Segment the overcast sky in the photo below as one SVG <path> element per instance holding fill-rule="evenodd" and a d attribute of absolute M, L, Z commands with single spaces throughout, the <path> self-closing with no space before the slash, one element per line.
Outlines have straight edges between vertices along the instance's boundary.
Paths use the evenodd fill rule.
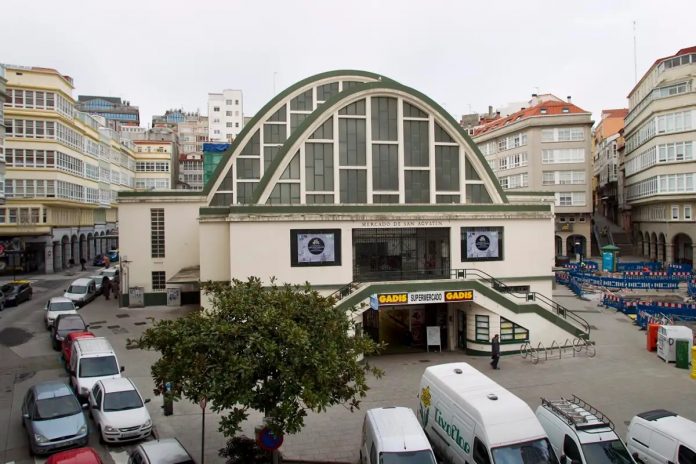
<path fill-rule="evenodd" d="M 681 48 L 696 45 L 696 0 L 535 0 L 459 1 L 295 0 L 197 0 L 125 0 L 115 1 L 31 0 L 4 5 L 0 31 L 0 62 L 22 65 L 52 67 L 75 78 L 75 98 L 80 94 L 119 96 L 140 107 L 142 125 L 150 124 L 152 116 L 172 107 L 207 113 L 207 93 L 229 88 L 243 90 L 245 116 L 254 115 L 276 92 L 310 75 L 334 69 L 361 69 L 380 73 L 427 94 L 458 119 L 463 113 L 487 111 L 488 105 L 499 106 L 528 99 L 532 93 L 553 93 L 562 98 L 572 94 L 574 104 L 593 112 L 597 121 L 603 108 L 626 107 L 626 96 L 634 84 L 634 20 L 636 24 L 638 78 L 657 58 L 671 55 Z"/>

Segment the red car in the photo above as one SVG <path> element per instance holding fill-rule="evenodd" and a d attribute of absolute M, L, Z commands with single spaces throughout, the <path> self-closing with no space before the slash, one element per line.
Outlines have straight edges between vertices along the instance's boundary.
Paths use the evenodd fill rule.
<path fill-rule="evenodd" d="M 102 461 L 94 449 L 86 447 L 63 451 L 48 457 L 46 464 L 102 464 Z"/>
<path fill-rule="evenodd" d="M 80 331 L 78 332 L 74 332 L 68 333 L 62 343 L 62 355 L 65 361 L 66 369 L 70 362 L 71 351 L 74 341 L 80 338 L 94 338 L 95 336 L 92 332 L 86 331 Z"/>

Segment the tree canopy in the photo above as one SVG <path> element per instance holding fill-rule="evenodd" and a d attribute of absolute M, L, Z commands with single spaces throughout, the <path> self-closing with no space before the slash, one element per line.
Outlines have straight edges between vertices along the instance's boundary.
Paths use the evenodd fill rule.
<path fill-rule="evenodd" d="M 141 348 L 159 351 L 162 356 L 152 365 L 152 375 L 158 386 L 171 381 L 173 399 L 185 398 L 195 402 L 205 399 L 212 410 L 221 414 L 220 431 L 227 436 L 234 435 L 248 415 L 249 408 L 261 411 L 271 419 L 270 425 L 276 433 L 297 433 L 303 426 L 307 411 L 324 412 L 328 406 L 343 404 L 353 410 L 368 391 L 367 378 L 369 374 L 380 377 L 382 373 L 360 357 L 378 352 L 380 347 L 367 336 L 356 332 L 350 315 L 334 307 L 335 299 L 323 296 L 308 286 L 278 285 L 274 280 L 270 286 L 263 286 L 259 278 L 251 277 L 247 281 L 233 280 L 231 284 L 208 282 L 203 284 L 204 292 L 210 297 L 213 309 L 207 312 L 195 312 L 175 320 L 163 320 L 146 330 L 137 343 Z"/>

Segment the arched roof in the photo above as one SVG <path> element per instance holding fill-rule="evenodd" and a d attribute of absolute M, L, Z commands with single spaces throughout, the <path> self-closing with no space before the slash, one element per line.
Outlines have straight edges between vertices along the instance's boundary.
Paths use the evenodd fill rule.
<path fill-rule="evenodd" d="M 364 197 L 374 195 L 374 201 L 404 203 L 405 191 L 414 192 L 412 179 L 419 179 L 426 187 L 419 190 L 417 203 L 477 203 L 466 197 L 471 187 L 472 199 L 479 195 L 483 203 L 508 203 L 508 199 L 487 162 L 467 133 L 440 105 L 422 93 L 376 74 L 362 71 L 344 70 L 318 74 L 298 82 L 269 101 L 244 128 L 227 150 L 203 192 L 209 206 L 217 207 L 238 204 L 260 204 L 273 203 L 269 198 L 277 186 L 276 204 L 327 203 L 339 204 L 354 203 L 371 203 Z M 316 195 L 305 188 L 303 174 L 277 182 L 292 161 L 294 173 L 304 169 L 304 145 L 321 125 L 332 119 L 348 119 L 337 112 L 357 101 L 373 98 L 391 100 L 399 127 L 399 135 L 396 141 L 383 142 L 363 136 L 360 147 L 385 144 L 398 145 L 400 150 L 398 191 L 378 191 L 374 189 L 362 196 L 362 201 L 339 200 L 339 176 L 352 170 L 338 163 L 339 136 L 330 131 L 334 141 L 324 145 L 333 153 L 322 159 L 335 165 L 335 173 L 326 175 L 335 191 Z M 404 170 L 404 151 L 410 156 L 411 151 L 406 149 L 405 125 L 412 120 L 419 126 L 421 139 L 427 139 L 427 155 L 423 143 L 419 149 L 422 158 L 430 158 L 422 168 L 410 166 Z M 457 189 L 438 189 L 436 180 L 455 173 Z M 362 184 L 372 185 L 365 177 L 377 174 L 366 171 L 369 162 L 350 175 L 359 176 Z M 371 132 L 365 128 L 376 115 L 364 112 L 354 117 L 361 120 L 363 131 Z M 452 148 L 447 155 L 448 163 L 437 165 L 435 160 L 443 158 L 444 144 Z M 415 114 L 405 113 L 406 105 L 410 106 Z M 447 140 L 437 140 L 442 132 Z M 427 120 L 429 133 L 423 132 Z M 444 174 L 445 167 L 456 166 Z M 284 188 L 286 196 L 279 195 Z M 323 92 L 330 86 L 331 92 Z"/>
<path fill-rule="evenodd" d="M 208 204 L 212 204 L 213 196 L 219 188 L 225 176 L 233 166 L 235 160 L 251 140 L 256 133 L 283 105 L 287 105 L 294 98 L 309 90 L 326 84 L 339 83 L 342 88 L 344 82 L 355 82 L 376 81 L 380 80 L 391 81 L 390 79 L 375 73 L 358 70 L 335 70 L 314 75 L 299 81 L 281 92 L 264 105 L 248 123 L 244 125 L 243 129 L 224 153 L 222 159 L 216 168 L 210 180 L 204 187 L 203 194 L 206 195 Z M 313 103 L 313 111 L 318 106 L 316 99 Z"/>

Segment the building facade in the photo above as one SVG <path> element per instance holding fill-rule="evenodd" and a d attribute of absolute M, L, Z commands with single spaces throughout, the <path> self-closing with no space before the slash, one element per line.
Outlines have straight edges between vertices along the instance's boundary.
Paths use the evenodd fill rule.
<path fill-rule="evenodd" d="M 226 89 L 221 93 L 208 93 L 208 120 L 209 128 L 208 137 L 210 141 L 225 142 L 232 142 L 240 132 L 244 125 L 243 103 L 242 90 L 237 90 Z"/>
<path fill-rule="evenodd" d="M 696 134 L 696 46 L 680 50 L 674 55 L 656 60 L 628 95 L 629 111 L 625 121 L 625 179 L 626 201 L 630 207 L 635 243 L 646 258 L 668 262 L 693 263 L 693 250 L 696 233 L 694 226 L 694 209 L 696 202 L 696 160 L 695 156 Z"/>
<path fill-rule="evenodd" d="M 204 153 L 203 146 L 208 140 L 208 118 L 197 113 L 190 113 L 186 119 L 178 124 L 179 150 L 179 184 L 182 189 L 202 190 L 204 183 Z"/>
<path fill-rule="evenodd" d="M 628 113 L 628 109 L 608 109 L 602 111 L 600 121 L 593 131 L 593 175 L 595 179 L 593 191 L 595 212 L 603 216 L 616 225 L 620 223 L 620 214 L 618 192 L 619 164 L 619 153 L 618 149 L 623 143 L 622 131 L 624 123 L 624 119 Z"/>
<path fill-rule="evenodd" d="M 67 268 L 83 259 L 88 260 L 116 245 L 117 218 L 116 193 L 134 188 L 135 162 L 133 151 L 121 142 L 119 134 L 104 125 L 104 120 L 75 110 L 76 103 L 72 96 L 73 79 L 52 69 L 6 65 L 7 99 L 4 105 L 6 129 L 5 154 L 7 169 L 5 186 L 6 204 L 0 210 L 0 240 L 5 254 L 0 259 L 1 272 L 24 271 L 52 272 Z"/>
<path fill-rule="evenodd" d="M 183 301 L 200 301 L 208 310 L 210 302 L 199 294 L 198 282 L 243 280 L 256 275 L 266 284 L 273 278 L 293 284 L 309 283 L 320 292 L 337 296 L 337 307 L 349 311 L 356 322 L 376 339 L 398 346 L 405 344 L 426 349 L 426 326 L 439 333 L 444 349 L 464 349 L 473 353 L 490 352 L 490 338 L 500 333 L 505 351 L 516 351 L 526 341 L 547 343 L 589 333 L 589 326 L 579 326 L 560 311 L 545 309 L 542 294 L 551 295 L 553 250 L 549 245 L 554 234 L 554 193 L 504 191 L 478 149 L 457 122 L 431 98 L 383 76 L 363 71 L 333 71 L 306 78 L 273 97 L 250 121 L 225 152 L 212 177 L 201 192 L 131 192 L 118 196 L 124 228 L 121 251 L 127 258 L 124 287 L 145 304 L 165 304 L 180 292 Z"/>
<path fill-rule="evenodd" d="M 6 87 L 7 80 L 5 78 L 5 67 L 0 63 L 0 205 L 5 205 L 5 189 L 6 167 L 5 152 L 4 148 L 5 144 L 5 127 L 4 108 L 4 104 L 7 98 Z"/>
<path fill-rule="evenodd" d="M 590 113 L 571 103 L 570 96 L 566 102 L 552 95 L 533 95 L 527 106 L 508 116 L 488 121 L 475 129 L 473 138 L 505 191 L 510 192 L 536 191 L 553 192 L 555 199 L 555 235 L 553 249 L 556 256 L 588 255 L 591 236 L 592 192 L 591 188 L 592 174 L 591 154 L 592 140 L 591 128 L 593 123 Z"/>
<path fill-rule="evenodd" d="M 139 113 L 139 108 L 135 106 L 131 106 L 129 101 L 123 101 L 117 97 L 95 96 L 88 96 L 80 95 L 76 104 L 76 110 L 87 113 L 104 117 L 108 121 L 112 121 L 118 124 L 133 126 L 139 126 L 140 122 Z"/>
<path fill-rule="evenodd" d="M 135 189 L 151 191 L 156 190 L 169 190 L 174 189 L 178 178 L 178 159 L 176 154 L 177 150 L 175 141 L 163 140 L 134 140 L 135 152 Z"/>

